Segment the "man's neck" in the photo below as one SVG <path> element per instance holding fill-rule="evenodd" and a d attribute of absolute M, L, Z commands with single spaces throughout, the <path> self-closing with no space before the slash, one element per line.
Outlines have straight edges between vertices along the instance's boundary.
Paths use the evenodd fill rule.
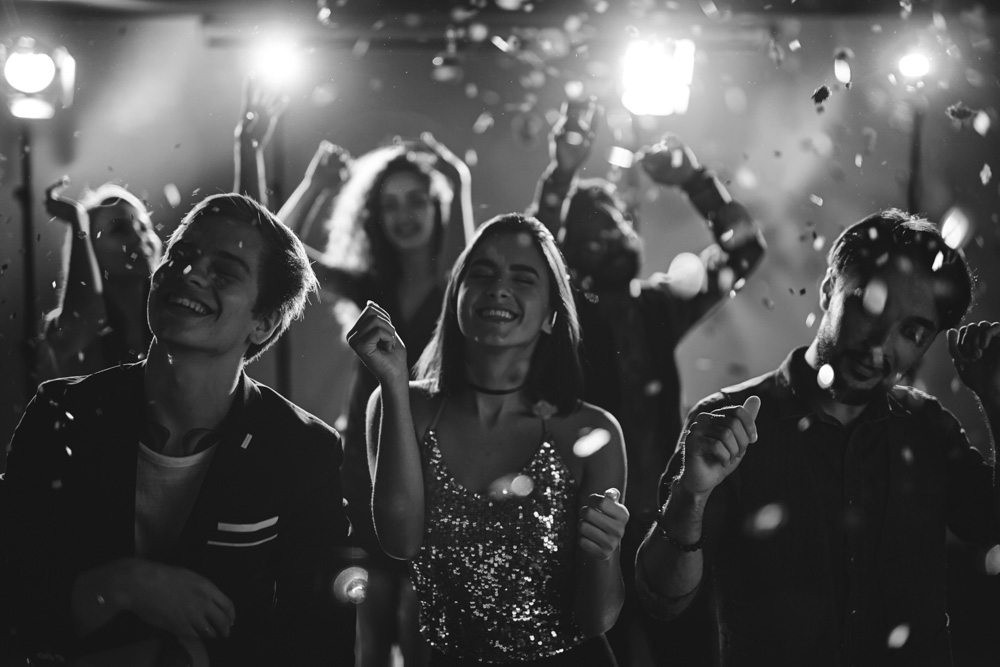
<path fill-rule="evenodd" d="M 169 431 L 169 436 L 160 451 L 165 455 L 176 456 L 194 453 L 185 450 L 186 435 L 193 431 L 214 429 L 223 421 L 232 404 L 242 368 L 242 361 L 217 358 L 207 358 L 203 355 L 169 351 L 154 340 L 147 359 L 144 380 L 144 390 L 147 403 L 147 418 Z"/>

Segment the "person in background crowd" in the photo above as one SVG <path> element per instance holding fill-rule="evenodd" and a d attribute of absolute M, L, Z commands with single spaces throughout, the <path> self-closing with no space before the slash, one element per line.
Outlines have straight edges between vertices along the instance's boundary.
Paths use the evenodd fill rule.
<path fill-rule="evenodd" d="M 692 661 L 705 652 L 707 622 L 689 621 L 683 627 L 665 628 L 642 611 L 633 586 L 635 554 L 647 527 L 658 511 L 657 493 L 659 480 L 680 430 L 682 411 L 681 387 L 675 352 L 686 335 L 738 290 L 761 262 L 766 246 L 760 230 L 743 204 L 733 200 L 712 172 L 700 166 L 691 149 L 673 134 L 638 153 L 636 168 L 641 168 L 657 185 L 681 188 L 704 218 L 713 241 L 698 257 L 686 254 L 692 265 L 680 280 L 675 270 L 639 282 L 643 245 L 633 226 L 634 214 L 611 181 L 596 178 L 577 180 L 577 173 L 588 158 L 602 114 L 593 100 L 566 103 L 550 137 L 551 162 L 539 183 L 534 204 L 539 219 L 558 237 L 578 291 L 577 303 L 583 335 L 583 354 L 587 400 L 612 412 L 621 422 L 628 454 L 629 484 L 628 504 L 632 517 L 622 545 L 627 597 L 618 623 L 608 636 L 622 666 L 644 663 L 643 654 L 655 664 Z"/>

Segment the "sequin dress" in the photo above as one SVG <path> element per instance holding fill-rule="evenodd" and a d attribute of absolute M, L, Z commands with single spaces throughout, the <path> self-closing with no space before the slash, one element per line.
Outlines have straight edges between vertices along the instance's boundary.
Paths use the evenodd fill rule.
<path fill-rule="evenodd" d="M 573 617 L 573 575 L 577 484 L 545 429 L 540 447 L 513 482 L 497 493 L 473 493 L 461 485 L 446 469 L 433 426 L 427 431 L 421 447 L 427 512 L 422 550 L 411 563 L 414 585 L 421 605 L 420 630 L 431 646 L 452 657 L 499 663 L 533 660 L 555 655 L 581 644 L 585 640 Z"/>

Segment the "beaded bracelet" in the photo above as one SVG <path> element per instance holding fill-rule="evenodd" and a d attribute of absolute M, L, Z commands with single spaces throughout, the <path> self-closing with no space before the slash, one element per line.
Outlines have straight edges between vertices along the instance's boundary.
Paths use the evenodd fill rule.
<path fill-rule="evenodd" d="M 657 530 L 661 537 L 667 540 L 672 547 L 682 552 L 691 553 L 702 549 L 704 542 L 705 532 L 703 528 L 700 536 L 696 542 L 689 544 L 685 544 L 678 541 L 668 533 L 664 525 L 665 517 L 662 513 L 656 520 Z"/>

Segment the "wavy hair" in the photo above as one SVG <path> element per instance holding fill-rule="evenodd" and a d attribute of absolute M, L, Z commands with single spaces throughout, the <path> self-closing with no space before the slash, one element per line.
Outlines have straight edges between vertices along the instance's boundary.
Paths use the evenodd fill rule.
<path fill-rule="evenodd" d="M 354 272 L 371 274 L 384 281 L 393 282 L 400 279 L 398 253 L 386 236 L 382 223 L 379 195 L 387 179 L 399 173 L 410 173 L 418 177 L 425 185 L 434 205 L 434 231 L 430 242 L 435 258 L 443 246 L 444 226 L 448 223 L 447 214 L 454 194 L 446 177 L 431 164 L 435 158 L 431 155 L 407 149 L 404 145 L 394 145 L 375 149 L 357 158 L 351 165 L 350 176 L 339 193 L 334 209 L 326 224 L 327 241 L 322 262 Z"/>
<path fill-rule="evenodd" d="M 564 259 L 552 235 L 543 224 L 533 217 L 511 213 L 497 216 L 483 224 L 455 263 L 443 299 L 442 311 L 434 334 L 414 368 L 414 378 L 427 381 L 430 392 L 448 395 L 466 386 L 463 337 L 458 320 L 458 292 L 468 270 L 471 257 L 485 240 L 502 235 L 519 235 L 529 238 L 545 259 L 550 284 L 550 301 L 557 314 L 551 334 L 543 334 L 534 350 L 526 385 L 532 400 L 546 400 L 563 413 L 576 409 L 582 396 L 583 378 L 579 357 L 580 329 L 571 285 Z"/>

